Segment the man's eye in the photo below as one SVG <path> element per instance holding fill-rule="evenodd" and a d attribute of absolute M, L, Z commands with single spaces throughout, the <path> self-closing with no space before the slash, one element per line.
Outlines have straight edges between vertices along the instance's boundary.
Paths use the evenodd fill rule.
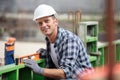
<path fill-rule="evenodd" d="M 39 21 L 38 25 L 42 25 L 41 21 L 40 23 Z"/>
<path fill-rule="evenodd" d="M 45 20 L 45 23 L 48 23 L 49 21 L 50 20 Z"/>

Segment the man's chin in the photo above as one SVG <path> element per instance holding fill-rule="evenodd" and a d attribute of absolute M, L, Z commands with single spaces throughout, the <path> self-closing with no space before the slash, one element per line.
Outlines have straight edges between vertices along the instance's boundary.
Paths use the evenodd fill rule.
<path fill-rule="evenodd" d="M 48 33 L 44 33 L 45 36 L 50 36 L 50 34 Z"/>

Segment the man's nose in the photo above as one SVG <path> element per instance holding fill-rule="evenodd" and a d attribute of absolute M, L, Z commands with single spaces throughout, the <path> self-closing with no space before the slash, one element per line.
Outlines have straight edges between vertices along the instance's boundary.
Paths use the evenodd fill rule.
<path fill-rule="evenodd" d="M 46 25 L 46 23 L 44 21 L 42 24 L 42 27 L 45 27 Z"/>

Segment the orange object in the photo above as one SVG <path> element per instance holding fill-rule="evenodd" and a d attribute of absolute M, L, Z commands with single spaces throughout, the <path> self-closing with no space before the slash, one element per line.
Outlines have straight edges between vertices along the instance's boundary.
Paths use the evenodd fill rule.
<path fill-rule="evenodd" d="M 6 47 L 6 51 L 9 51 L 14 50 L 14 45 L 12 46 L 8 46 Z"/>
<path fill-rule="evenodd" d="M 81 80 L 106 80 L 108 73 L 108 68 L 104 66 L 102 67 L 98 67 L 94 68 L 94 70 L 89 73 L 83 72 L 83 74 L 80 74 L 80 77 L 79 75 L 78 80 L 80 79 Z"/>
<path fill-rule="evenodd" d="M 9 51 L 14 50 L 14 45 L 16 38 L 10 37 L 12 38 L 8 38 L 10 39 L 5 43 L 6 46 L 5 47 L 6 51 Z"/>
<path fill-rule="evenodd" d="M 120 77 L 120 63 L 116 63 L 116 64 L 113 68 L 113 73 L 114 75 L 118 75 L 118 73 Z"/>
<path fill-rule="evenodd" d="M 6 44 L 14 44 L 14 43 L 16 39 L 17 38 L 11 37 L 10 37 Z"/>
<path fill-rule="evenodd" d="M 36 60 L 36 61 L 40 59 L 40 57 L 39 53 L 35 53 L 33 54 L 24 56 L 16 58 L 16 64 L 19 65 L 17 64 L 22 64 L 24 59 L 31 59 Z"/>

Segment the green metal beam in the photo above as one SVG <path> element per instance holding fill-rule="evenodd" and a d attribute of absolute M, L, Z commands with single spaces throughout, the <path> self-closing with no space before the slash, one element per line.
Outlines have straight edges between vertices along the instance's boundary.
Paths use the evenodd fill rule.
<path fill-rule="evenodd" d="M 36 76 L 33 75 L 35 75 L 31 69 L 26 67 L 25 66 L 24 64 L 14 65 L 16 64 L 11 64 L 9 65 L 1 66 L 0 69 L 0 80 L 3 80 L 2 78 L 4 78 L 4 80 L 29 80 L 33 80 L 33 78 L 36 78 Z M 45 65 L 45 60 L 43 59 L 41 59 L 36 62 L 40 65 L 38 66 L 44 67 Z M 44 77 L 42 76 L 38 76 L 40 77 L 37 77 L 37 79 L 44 80 Z"/>

